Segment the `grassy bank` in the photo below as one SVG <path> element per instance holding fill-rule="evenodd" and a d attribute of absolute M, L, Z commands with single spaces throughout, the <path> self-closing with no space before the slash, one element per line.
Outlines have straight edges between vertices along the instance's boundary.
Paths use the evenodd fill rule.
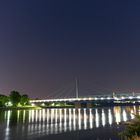
<path fill-rule="evenodd" d="M 22 106 L 18 107 L 0 107 L 0 110 L 26 110 L 37 109 L 41 109 L 41 107 L 37 106 Z"/>

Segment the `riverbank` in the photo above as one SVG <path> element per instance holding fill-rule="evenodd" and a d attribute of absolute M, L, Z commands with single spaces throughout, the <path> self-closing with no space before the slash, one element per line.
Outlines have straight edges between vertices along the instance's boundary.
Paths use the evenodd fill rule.
<path fill-rule="evenodd" d="M 19 107 L 0 107 L 0 110 L 30 110 L 43 109 L 41 107 L 37 106 L 21 106 Z"/>

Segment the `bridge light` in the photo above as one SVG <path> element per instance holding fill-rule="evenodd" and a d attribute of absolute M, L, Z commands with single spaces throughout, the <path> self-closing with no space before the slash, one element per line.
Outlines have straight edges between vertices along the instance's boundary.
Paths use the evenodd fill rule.
<path fill-rule="evenodd" d="M 114 100 L 118 100 L 116 101 L 121 100 L 117 97 L 114 97 Z"/>
<path fill-rule="evenodd" d="M 112 98 L 108 97 L 107 96 L 107 100 L 110 100 Z"/>
<path fill-rule="evenodd" d="M 103 96 L 101 99 L 102 100 L 104 100 Z"/>
<path fill-rule="evenodd" d="M 133 97 L 131 96 L 129 96 L 129 99 L 133 99 Z"/>
<path fill-rule="evenodd" d="M 67 99 L 67 101 L 71 101 L 71 99 Z"/>
<path fill-rule="evenodd" d="M 98 100 L 98 98 L 93 98 L 96 100 Z"/>
<path fill-rule="evenodd" d="M 121 99 L 124 100 L 125 99 L 122 95 Z"/>
<path fill-rule="evenodd" d="M 137 96 L 137 99 L 140 99 L 140 96 Z"/>

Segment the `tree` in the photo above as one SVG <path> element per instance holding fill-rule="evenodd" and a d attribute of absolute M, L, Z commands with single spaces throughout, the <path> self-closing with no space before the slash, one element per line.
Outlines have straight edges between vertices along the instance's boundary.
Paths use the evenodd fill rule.
<path fill-rule="evenodd" d="M 24 94 L 26 95 L 22 95 L 20 100 L 20 104 L 24 106 L 25 105 L 29 103 L 29 99 L 28 95 Z"/>
<path fill-rule="evenodd" d="M 0 106 L 3 107 L 7 104 L 5 103 L 8 103 L 9 99 L 8 97 L 4 95 L 0 95 Z"/>
<path fill-rule="evenodd" d="M 9 98 L 10 96 L 10 100 L 14 107 L 15 105 L 15 107 L 20 103 L 21 97 L 21 96 L 19 92 L 17 91 L 11 91 Z"/>

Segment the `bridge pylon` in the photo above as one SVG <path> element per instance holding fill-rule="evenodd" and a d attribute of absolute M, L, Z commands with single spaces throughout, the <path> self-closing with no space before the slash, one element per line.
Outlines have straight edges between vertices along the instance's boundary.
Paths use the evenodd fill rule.
<path fill-rule="evenodd" d="M 116 96 L 115 92 L 113 92 L 113 98 L 117 97 Z"/>
<path fill-rule="evenodd" d="M 78 79 L 77 78 L 75 79 L 76 85 L 76 98 L 79 98 L 79 92 L 78 83 Z"/>

